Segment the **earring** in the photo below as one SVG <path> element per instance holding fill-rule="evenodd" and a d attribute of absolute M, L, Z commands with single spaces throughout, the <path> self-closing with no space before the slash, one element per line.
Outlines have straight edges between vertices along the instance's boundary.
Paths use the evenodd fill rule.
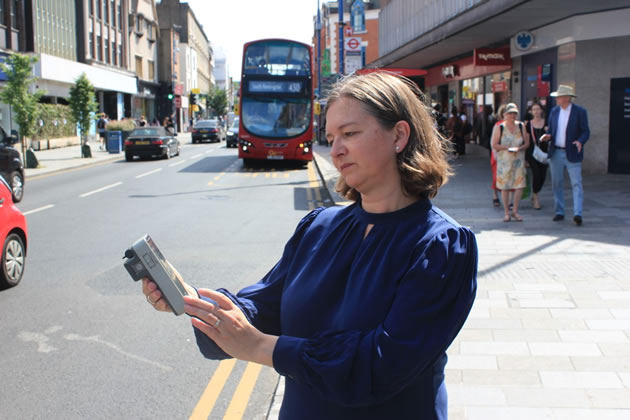
<path fill-rule="evenodd" d="M 398 152 L 399 150 L 399 146 L 397 146 L 399 145 L 395 146 L 395 151 Z"/>

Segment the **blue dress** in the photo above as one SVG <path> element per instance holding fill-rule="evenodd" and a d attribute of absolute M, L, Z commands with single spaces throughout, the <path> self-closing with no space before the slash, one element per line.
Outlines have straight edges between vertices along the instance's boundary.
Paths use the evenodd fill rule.
<path fill-rule="evenodd" d="M 220 288 L 244 313 L 251 323 L 262 332 L 279 336 L 273 355 L 273 366 L 285 379 L 285 393 L 279 419 L 447 419 L 447 400 L 444 382 L 445 352 L 463 325 L 473 304 L 477 285 L 477 247 L 474 234 L 457 223 L 424 198 L 407 207 L 391 213 L 374 214 L 364 211 L 359 202 L 349 206 L 316 209 L 304 217 L 286 245 L 281 259 L 261 281 L 234 294 Z M 194 329 L 198 344 L 203 356 L 214 360 L 229 357 L 201 331 Z M 364 234 L 368 223 L 374 226 L 364 240 Z"/>

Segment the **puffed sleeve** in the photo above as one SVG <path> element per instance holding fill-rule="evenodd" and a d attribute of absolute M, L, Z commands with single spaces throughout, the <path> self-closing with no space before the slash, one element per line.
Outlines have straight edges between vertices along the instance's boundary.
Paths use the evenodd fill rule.
<path fill-rule="evenodd" d="M 471 309 L 476 292 L 477 260 L 477 247 L 474 234 L 466 228 L 451 226 L 436 234 L 426 244 L 418 244 L 414 260 L 400 282 L 392 306 L 382 324 L 370 331 L 343 331 L 306 339 L 281 335 L 274 350 L 273 359 L 274 368 L 281 374 L 309 387 L 326 398 L 342 405 L 355 406 L 374 404 L 387 400 L 404 388 L 426 369 L 431 369 L 432 365 L 443 355 L 461 328 Z"/>
<path fill-rule="evenodd" d="M 325 208 L 321 207 L 312 211 L 300 221 L 294 233 L 285 246 L 281 259 L 276 264 L 258 283 L 243 289 L 235 295 L 227 290 L 222 288 L 217 290 L 227 296 L 235 305 L 239 307 L 252 325 L 262 332 L 274 335 L 280 335 L 280 301 L 288 268 L 293 258 L 295 250 L 306 231 L 316 217 Z M 219 360 L 231 357 L 221 350 L 210 338 L 197 328 L 193 328 L 199 349 L 205 358 Z M 205 300 L 213 303 L 209 298 L 200 297 Z"/>

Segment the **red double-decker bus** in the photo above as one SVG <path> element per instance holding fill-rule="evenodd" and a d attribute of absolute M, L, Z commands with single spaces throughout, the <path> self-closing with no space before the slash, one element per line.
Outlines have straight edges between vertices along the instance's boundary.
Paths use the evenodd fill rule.
<path fill-rule="evenodd" d="M 240 95 L 240 110 L 238 156 L 243 159 L 244 165 L 251 164 L 253 160 L 285 160 L 312 161 L 313 106 L 312 47 L 306 44 L 286 39 L 265 39 L 249 42 L 244 45 L 242 67 Z"/>

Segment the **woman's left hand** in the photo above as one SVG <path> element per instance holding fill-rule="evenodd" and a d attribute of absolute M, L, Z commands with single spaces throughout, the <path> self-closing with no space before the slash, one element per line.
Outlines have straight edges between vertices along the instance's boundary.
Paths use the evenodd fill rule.
<path fill-rule="evenodd" d="M 190 296 L 184 296 L 186 313 L 193 317 L 192 322 L 193 326 L 200 330 L 216 343 L 223 351 L 235 358 L 272 366 L 272 357 L 277 337 L 265 334 L 256 329 L 247 319 L 240 309 L 225 295 L 209 289 L 197 289 L 200 295 L 211 299 L 217 302 L 218 306 L 198 298 Z"/>

